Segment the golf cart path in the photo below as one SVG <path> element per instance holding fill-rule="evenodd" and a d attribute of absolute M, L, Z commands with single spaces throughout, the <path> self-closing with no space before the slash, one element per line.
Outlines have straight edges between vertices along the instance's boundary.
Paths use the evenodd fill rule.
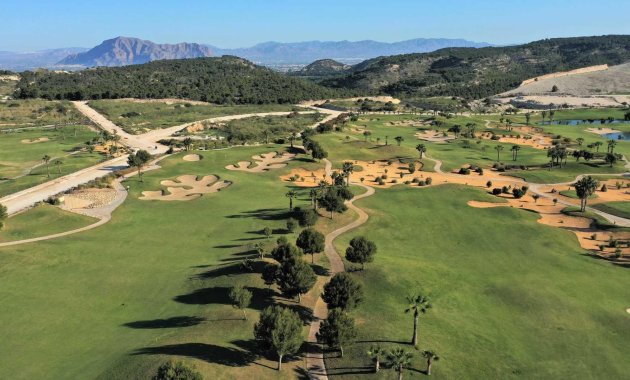
<path fill-rule="evenodd" d="M 330 263 L 329 278 L 336 273 L 343 272 L 345 269 L 341 256 L 336 250 L 333 243 L 337 237 L 364 224 L 368 220 L 369 216 L 365 211 L 354 204 L 357 200 L 371 196 L 375 193 L 375 188 L 359 183 L 351 183 L 364 188 L 366 192 L 353 198 L 345 203 L 348 207 L 359 215 L 354 221 L 331 232 L 325 236 L 325 253 Z M 319 331 L 321 321 L 327 318 L 328 311 L 326 304 L 320 296 L 316 302 L 313 311 L 314 320 L 311 324 L 308 337 L 309 351 L 306 357 L 306 364 L 310 379 L 327 380 L 328 378 L 323 355 L 323 347 L 317 343 L 316 335 Z M 332 164 L 328 159 L 324 159 L 326 176 L 332 175 Z"/>

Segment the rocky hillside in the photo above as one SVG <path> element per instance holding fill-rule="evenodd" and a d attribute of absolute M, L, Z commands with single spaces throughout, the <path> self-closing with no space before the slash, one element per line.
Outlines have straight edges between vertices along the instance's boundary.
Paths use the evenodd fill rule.
<path fill-rule="evenodd" d="M 516 87 L 526 79 L 550 73 L 603 64 L 614 65 L 630 61 L 630 35 L 565 38 L 543 40 L 521 45 L 505 47 L 491 47 L 475 49 L 467 48 L 457 48 L 443 49 L 432 53 L 399 55 L 372 59 L 353 66 L 351 72 L 340 77 L 325 79 L 321 83 L 327 86 L 399 96 L 459 96 L 467 98 L 481 98 L 503 92 Z"/>
<path fill-rule="evenodd" d="M 307 76 L 323 77 L 327 76 L 338 75 L 348 71 L 352 66 L 345 64 L 339 62 L 331 59 L 321 59 L 323 60 L 318 60 L 306 66 L 300 70 L 293 73 L 291 75 L 302 76 Z"/>
<path fill-rule="evenodd" d="M 104 66 L 121 66 L 135 64 L 141 64 L 157 60 L 209 57 L 214 55 L 211 48 L 195 43 L 161 44 L 157 44 L 150 41 L 126 37 L 119 37 L 105 41 L 88 51 L 70 55 L 58 62 L 57 65 L 78 65 L 87 67 Z"/>

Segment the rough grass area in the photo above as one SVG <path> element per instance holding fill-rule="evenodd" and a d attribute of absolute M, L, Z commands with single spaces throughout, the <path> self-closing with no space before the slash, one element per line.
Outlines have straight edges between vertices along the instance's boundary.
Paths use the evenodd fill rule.
<path fill-rule="evenodd" d="M 8 101 L 0 102 L 0 130 L 57 124 L 63 124 L 71 122 L 83 121 L 84 118 L 69 101 L 24 100 L 10 100 Z"/>
<path fill-rule="evenodd" d="M 603 203 L 595 204 L 590 207 L 592 207 L 610 214 L 624 218 L 630 219 L 630 202 L 609 202 Z"/>
<path fill-rule="evenodd" d="M 89 105 L 128 132 L 136 134 L 145 132 L 149 130 L 169 127 L 205 119 L 222 116 L 253 113 L 290 111 L 295 108 L 291 105 L 270 104 L 262 105 L 252 105 L 224 106 L 209 104 L 188 103 L 184 101 L 171 103 L 163 102 L 141 102 L 122 100 L 100 100 L 89 102 Z"/>

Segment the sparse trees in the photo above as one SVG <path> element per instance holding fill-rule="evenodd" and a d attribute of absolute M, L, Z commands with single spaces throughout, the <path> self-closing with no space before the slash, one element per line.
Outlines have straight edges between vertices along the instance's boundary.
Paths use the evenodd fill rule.
<path fill-rule="evenodd" d="M 409 366 L 413 357 L 412 353 L 408 352 L 402 348 L 396 348 L 388 353 L 387 358 L 388 364 L 398 372 L 398 380 L 402 380 L 403 376 L 403 372 L 404 368 Z"/>
<path fill-rule="evenodd" d="M 262 349 L 274 352 L 278 357 L 278 371 L 281 371 L 283 357 L 287 355 L 292 355 L 298 351 L 302 343 L 302 324 L 300 319 L 296 312 L 284 307 L 274 305 L 266 308 L 261 312 L 259 321 L 254 325 L 254 335 L 259 345 Z"/>
<path fill-rule="evenodd" d="M 598 181 L 590 176 L 585 176 L 580 179 L 573 184 L 574 189 L 575 187 L 576 194 L 580 200 L 580 211 L 584 213 L 587 203 L 587 198 L 594 193 L 598 186 Z"/>
<path fill-rule="evenodd" d="M 312 258 L 312 262 L 314 262 L 314 254 L 324 251 L 324 245 L 325 239 L 323 234 L 312 228 L 307 228 L 300 233 L 297 239 L 296 243 L 297 247 L 301 248 L 305 254 L 310 254 Z"/>
<path fill-rule="evenodd" d="M 346 250 L 346 259 L 351 262 L 361 264 L 361 268 L 363 271 L 365 263 L 372 262 L 377 251 L 376 245 L 371 241 L 362 236 L 357 236 L 350 241 L 349 246 Z"/>
<path fill-rule="evenodd" d="M 356 337 L 357 333 L 354 321 L 354 319 L 349 316 L 341 309 L 333 309 L 329 311 L 327 319 L 321 322 L 319 331 L 316 335 L 317 341 L 327 345 L 330 348 L 338 348 L 340 352 L 340 356 L 343 357 L 343 346 L 353 341 Z"/>
<path fill-rule="evenodd" d="M 328 306 L 329 309 L 339 308 L 343 310 L 351 310 L 363 302 L 363 290 L 361 284 L 356 281 L 349 273 L 341 272 L 334 275 L 328 283 L 324 286 L 324 290 L 321 297 Z"/>
<path fill-rule="evenodd" d="M 46 166 L 47 172 L 47 177 L 50 178 L 50 174 L 49 165 L 50 161 L 52 158 L 48 155 L 44 155 L 42 158 L 43 161 Z"/>
<path fill-rule="evenodd" d="M 426 296 L 420 294 L 408 295 L 406 299 L 409 306 L 405 309 L 405 313 L 413 313 L 414 324 L 413 325 L 413 333 L 411 341 L 412 345 L 416 346 L 418 341 L 418 322 L 420 314 L 425 314 L 432 306 L 429 300 Z"/>
<path fill-rule="evenodd" d="M 422 356 L 426 359 L 427 363 L 427 366 L 426 373 L 429 377 L 431 375 L 431 371 L 432 367 L 434 361 L 439 361 L 439 357 L 434 351 L 430 350 L 426 350 L 422 351 Z"/>
<path fill-rule="evenodd" d="M 138 171 L 138 175 L 141 183 L 143 182 L 142 173 L 142 169 L 151 158 L 151 155 L 145 150 L 140 150 L 135 153 L 130 154 L 128 158 L 127 162 L 130 167 L 135 167 Z"/>
<path fill-rule="evenodd" d="M 231 302 L 233 306 L 243 312 L 243 319 L 247 321 L 247 316 L 245 310 L 251 303 L 252 293 L 246 289 L 242 286 L 236 286 L 231 289 L 229 296 Z"/>

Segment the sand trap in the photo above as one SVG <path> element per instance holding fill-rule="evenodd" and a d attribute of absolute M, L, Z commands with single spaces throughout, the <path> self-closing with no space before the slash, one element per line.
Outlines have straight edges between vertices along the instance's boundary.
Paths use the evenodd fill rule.
<path fill-rule="evenodd" d="M 285 167 L 289 161 L 295 157 L 295 154 L 286 153 L 280 154 L 276 152 L 269 152 L 269 153 L 253 156 L 255 167 L 251 161 L 241 161 L 234 165 L 229 165 L 225 168 L 229 170 L 245 171 L 255 173 L 264 172 L 273 169 L 277 169 Z"/>
<path fill-rule="evenodd" d="M 90 209 L 104 206 L 111 203 L 116 199 L 117 193 L 115 189 L 106 188 L 104 189 L 91 189 L 79 190 L 64 196 L 64 204 L 67 209 Z"/>
<path fill-rule="evenodd" d="M 589 205 L 609 202 L 630 201 L 630 187 L 628 187 L 630 181 L 626 179 L 611 179 L 604 181 L 600 181 L 595 194 L 598 197 L 588 200 Z M 570 190 L 574 189 L 567 184 L 565 185 L 558 185 L 554 186 L 550 185 L 540 186 L 539 188 L 543 193 L 554 194 L 552 190 L 556 190 L 554 197 L 579 206 L 579 200 L 562 195 L 558 192 L 566 190 Z M 605 183 L 607 190 L 604 192 L 600 190 Z"/>
<path fill-rule="evenodd" d="M 178 201 L 186 201 L 198 198 L 205 194 L 217 192 L 226 187 L 230 186 L 232 182 L 226 181 L 219 181 L 218 177 L 213 175 L 209 175 L 199 179 L 196 175 L 184 175 L 177 177 L 176 181 L 168 180 L 161 181 L 161 185 L 166 187 L 166 191 L 143 191 L 142 196 L 138 199 L 145 200 Z"/>
<path fill-rule="evenodd" d="M 450 141 L 451 140 L 455 140 L 455 137 L 451 135 L 445 136 L 443 132 L 436 131 L 432 130 L 424 130 L 426 131 L 417 132 L 415 135 L 418 139 L 430 142 L 437 142 L 437 143 Z"/>
<path fill-rule="evenodd" d="M 45 142 L 49 141 L 49 138 L 45 137 L 39 137 L 41 138 L 33 139 L 27 139 L 21 140 L 21 143 L 24 144 L 33 144 Z"/>
<path fill-rule="evenodd" d="M 626 311 L 629 315 L 630 313 L 630 308 L 627 308 Z"/>
<path fill-rule="evenodd" d="M 319 169 L 314 171 L 310 170 L 306 170 L 302 168 L 293 169 L 289 174 L 280 177 L 282 181 L 290 182 L 296 186 L 305 187 L 316 187 L 321 181 L 325 181 L 326 183 L 330 183 L 331 179 L 325 175 L 325 169 Z"/>
<path fill-rule="evenodd" d="M 600 128 L 594 128 L 590 127 L 592 128 L 587 128 L 586 131 L 597 134 L 601 135 L 605 134 L 614 133 L 618 133 L 622 131 L 606 127 Z"/>
<path fill-rule="evenodd" d="M 200 161 L 201 157 L 200 155 L 196 154 L 187 154 L 189 155 L 185 155 L 183 158 L 184 161 L 194 162 L 196 161 Z"/>

